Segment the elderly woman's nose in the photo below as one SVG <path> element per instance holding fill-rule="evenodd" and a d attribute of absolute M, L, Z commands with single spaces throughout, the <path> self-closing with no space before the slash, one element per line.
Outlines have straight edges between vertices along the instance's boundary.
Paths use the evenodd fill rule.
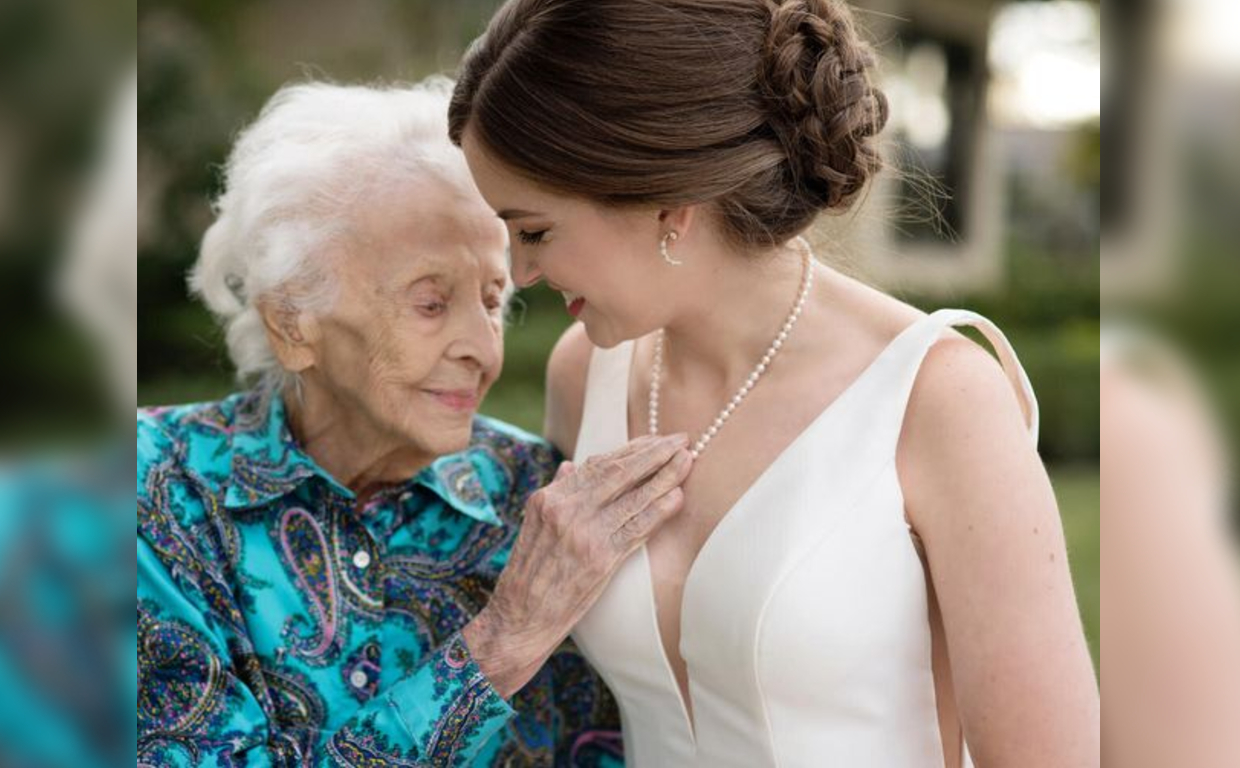
<path fill-rule="evenodd" d="M 493 312 L 480 302 L 477 306 L 462 314 L 459 320 L 456 338 L 449 350 L 449 354 L 460 359 L 472 360 L 484 369 L 492 368 L 499 364 L 502 347 L 502 330 L 497 331 L 497 325 Z"/>

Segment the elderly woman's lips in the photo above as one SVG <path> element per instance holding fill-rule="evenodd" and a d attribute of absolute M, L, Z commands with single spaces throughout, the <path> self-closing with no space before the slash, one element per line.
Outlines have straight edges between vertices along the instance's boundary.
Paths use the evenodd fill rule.
<path fill-rule="evenodd" d="M 461 390 L 424 390 L 429 394 L 433 396 L 443 404 L 455 410 L 475 410 L 480 402 L 477 389 L 463 389 Z"/>

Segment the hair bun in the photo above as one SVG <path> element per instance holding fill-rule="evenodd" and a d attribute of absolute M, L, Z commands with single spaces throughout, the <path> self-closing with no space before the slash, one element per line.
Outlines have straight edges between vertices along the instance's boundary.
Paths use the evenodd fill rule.
<path fill-rule="evenodd" d="M 760 84 L 769 103 L 769 123 L 786 150 L 794 186 L 816 197 L 819 204 L 826 209 L 847 207 L 866 182 L 882 168 L 882 159 L 874 138 L 888 122 L 888 104 L 885 94 L 870 82 L 876 62 L 875 54 L 854 28 L 849 10 L 837 0 L 769 0 L 770 24 L 763 51 Z"/>

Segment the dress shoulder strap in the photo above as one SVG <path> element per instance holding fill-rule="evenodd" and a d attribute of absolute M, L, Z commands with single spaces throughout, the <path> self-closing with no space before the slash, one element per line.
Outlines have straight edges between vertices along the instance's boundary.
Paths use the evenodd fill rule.
<path fill-rule="evenodd" d="M 971 326 L 977 328 L 992 348 L 1019 400 L 1030 439 L 1036 446 L 1039 429 L 1039 410 L 1032 386 L 1008 339 L 996 325 L 983 316 L 967 309 L 939 309 L 920 319 L 908 328 L 893 342 L 894 354 L 892 374 L 888 380 L 894 408 L 890 412 L 893 417 L 890 427 L 893 444 L 899 433 L 915 381 L 925 357 L 934 343 L 941 339 L 948 328 L 960 326 Z"/>
<path fill-rule="evenodd" d="M 582 414 L 574 456 L 576 462 L 589 456 L 609 451 L 627 442 L 628 424 L 628 383 L 634 342 L 626 341 L 610 349 L 594 348 L 589 361 Z"/>

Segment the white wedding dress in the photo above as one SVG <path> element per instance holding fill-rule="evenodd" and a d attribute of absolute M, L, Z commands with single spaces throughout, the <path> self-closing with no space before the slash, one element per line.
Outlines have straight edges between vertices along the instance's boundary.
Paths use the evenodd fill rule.
<path fill-rule="evenodd" d="M 640 549 L 622 565 L 600 599 L 573 632 L 574 639 L 614 692 L 620 704 L 627 765 L 637 768 L 742 767 L 943 768 L 945 762 L 936 704 L 925 575 L 906 520 L 895 464 L 896 447 L 912 385 L 928 348 L 953 324 L 977 326 L 994 347 L 1025 408 L 1031 441 L 1037 439 L 1037 405 L 1027 378 L 1003 334 L 984 317 L 962 310 L 943 310 L 924 316 L 901 332 L 832 404 L 822 411 L 743 494 L 710 535 L 687 576 L 683 594 L 680 653 L 687 664 L 692 722 L 662 647 L 646 550 Z M 627 391 L 634 343 L 592 352 L 575 461 L 614 449 L 628 440 Z"/>

